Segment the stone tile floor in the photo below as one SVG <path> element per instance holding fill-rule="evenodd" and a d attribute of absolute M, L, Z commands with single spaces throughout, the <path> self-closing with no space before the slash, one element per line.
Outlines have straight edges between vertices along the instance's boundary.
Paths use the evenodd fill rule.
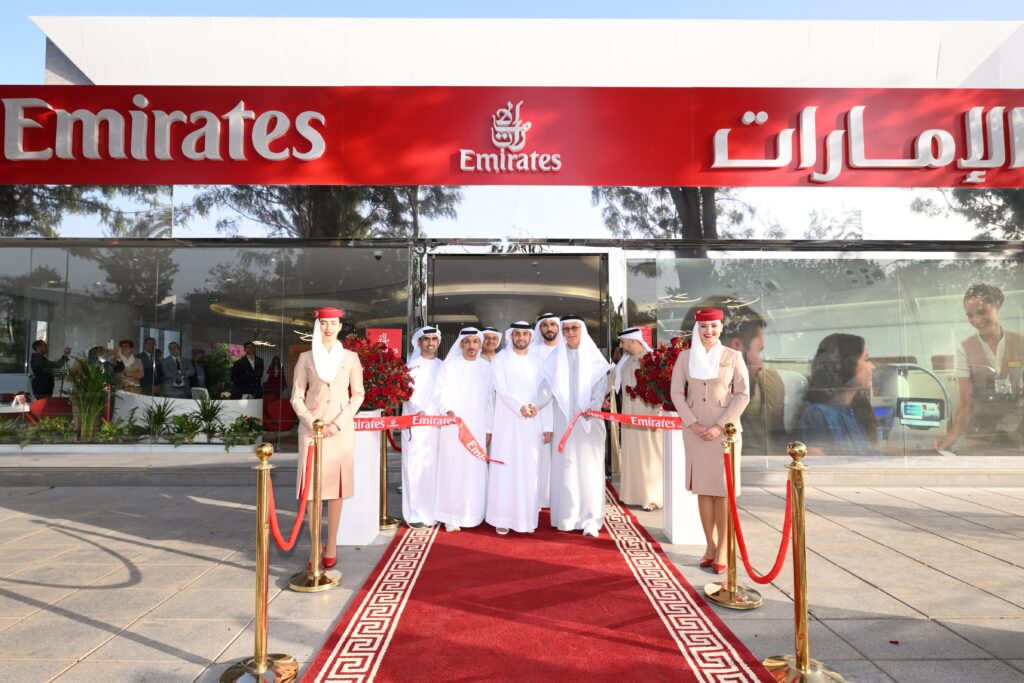
<path fill-rule="evenodd" d="M 244 487 L 0 487 L 0 679 L 10 683 L 50 681 L 215 681 L 230 663 L 253 653 L 253 491 Z M 812 654 L 853 681 L 1024 681 L 1024 488 L 831 488 L 808 488 L 808 556 Z M 318 594 L 299 594 L 286 589 L 288 576 L 303 564 L 308 546 L 271 556 L 270 650 L 288 652 L 304 663 L 312 659 L 329 631 L 382 554 L 390 537 L 383 534 L 373 546 L 342 550 L 342 588 Z M 793 652 L 792 571 L 788 560 L 778 581 L 762 588 L 765 606 L 752 612 L 718 612 L 758 657 Z M 775 557 L 782 520 L 782 487 L 747 487 L 742 498 L 744 528 L 754 565 L 763 572 Z M 712 578 L 694 565 L 703 548 L 665 545 L 666 552 L 698 590 Z M 656 537 L 660 537 L 660 512 L 635 511 Z"/>

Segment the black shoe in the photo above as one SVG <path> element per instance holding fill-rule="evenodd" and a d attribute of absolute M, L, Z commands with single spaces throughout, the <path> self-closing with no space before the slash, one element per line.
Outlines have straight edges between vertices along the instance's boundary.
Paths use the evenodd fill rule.
<path fill-rule="evenodd" d="M 417 522 L 413 522 L 411 523 L 407 523 L 409 527 L 415 529 L 420 529 L 425 528 L 428 526 L 426 524 Z"/>

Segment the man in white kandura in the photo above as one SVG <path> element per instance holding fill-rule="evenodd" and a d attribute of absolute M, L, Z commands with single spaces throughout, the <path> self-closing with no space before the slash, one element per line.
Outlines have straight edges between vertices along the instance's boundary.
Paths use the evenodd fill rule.
<path fill-rule="evenodd" d="M 506 535 L 510 529 L 522 533 L 531 533 L 536 530 L 539 515 L 538 486 L 538 459 L 542 449 L 548 450 L 543 441 L 543 428 L 535 405 L 540 384 L 542 364 L 539 356 L 528 351 L 533 328 L 527 321 L 514 322 L 507 332 L 505 349 L 498 354 L 492 364 L 496 397 L 490 455 L 505 464 L 490 463 L 488 479 L 486 522 L 494 527 L 499 535 Z"/>
<path fill-rule="evenodd" d="M 501 334 L 496 328 L 488 326 L 479 328 L 482 335 L 481 359 L 488 362 L 492 362 L 496 356 L 501 343 Z"/>
<path fill-rule="evenodd" d="M 557 456 L 556 444 L 553 438 L 553 407 L 549 404 L 540 410 L 540 417 L 544 435 L 544 444 L 541 449 L 538 464 L 538 496 L 540 508 L 549 508 L 551 497 L 550 477 L 552 458 Z M 546 311 L 537 317 L 529 351 L 540 358 L 542 364 L 561 341 L 560 319 L 552 313 Z"/>
<path fill-rule="evenodd" d="M 603 524 L 605 477 L 605 427 L 603 421 L 581 417 L 567 441 L 563 453 L 554 452 L 551 473 L 551 523 L 561 531 L 583 530 L 584 535 L 597 536 Z M 577 411 L 606 409 L 607 374 L 613 366 L 607 362 L 589 335 L 581 317 L 569 315 L 561 319 L 562 341 L 544 362 L 539 405 L 554 399 L 554 431 L 557 436 L 563 434 Z"/>
<path fill-rule="evenodd" d="M 481 442 L 490 435 L 493 416 L 493 386 L 491 364 L 479 359 L 482 340 L 478 328 L 464 327 L 446 357 L 440 371 L 438 381 L 438 401 L 440 410 L 447 415 L 460 417 L 476 439 Z M 462 527 L 478 526 L 484 519 L 487 482 L 487 462 L 476 458 L 468 452 L 459 440 L 457 424 L 441 429 L 438 463 L 436 520 L 444 523 L 447 531 L 458 531 Z"/>
<path fill-rule="evenodd" d="M 625 504 L 642 506 L 643 510 L 653 510 L 663 506 L 663 431 L 622 425 L 621 430 L 621 475 L 620 498 Z M 644 340 L 639 328 L 629 328 L 621 332 L 618 338 L 624 355 L 616 366 L 614 392 L 622 391 L 622 413 L 627 414 L 662 416 L 663 412 L 660 406 L 649 406 L 640 399 L 630 397 L 625 388 L 637 386 L 636 371 L 644 354 L 652 351 Z"/>
<path fill-rule="evenodd" d="M 436 525 L 437 468 L 440 433 L 439 427 L 411 427 L 402 431 L 402 496 L 403 516 L 407 524 L 414 529 Z M 442 362 L 437 356 L 440 339 L 439 329 L 432 327 L 423 327 L 415 332 L 412 339 L 412 352 L 407 365 L 413 384 L 413 393 L 403 407 L 403 415 L 439 415 L 436 386 Z"/>

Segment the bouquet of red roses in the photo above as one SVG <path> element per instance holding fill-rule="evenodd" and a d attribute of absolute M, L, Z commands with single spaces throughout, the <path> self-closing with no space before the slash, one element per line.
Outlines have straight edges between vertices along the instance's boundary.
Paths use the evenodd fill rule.
<path fill-rule="evenodd" d="M 402 403 L 411 397 L 413 381 L 403 360 L 399 357 L 382 342 L 373 342 L 355 335 L 349 335 L 342 341 L 345 348 L 358 354 L 363 370 L 363 382 L 366 394 L 361 408 L 367 410 L 381 409 L 385 415 L 397 415 Z"/>
<path fill-rule="evenodd" d="M 635 386 L 628 386 L 623 382 L 625 390 L 631 398 L 638 399 L 649 405 L 671 411 L 675 410 L 670 394 L 671 378 L 674 365 L 681 350 L 689 348 L 690 342 L 679 337 L 674 337 L 668 346 L 663 343 L 643 356 L 640 361 L 640 366 L 635 372 L 637 381 Z"/>

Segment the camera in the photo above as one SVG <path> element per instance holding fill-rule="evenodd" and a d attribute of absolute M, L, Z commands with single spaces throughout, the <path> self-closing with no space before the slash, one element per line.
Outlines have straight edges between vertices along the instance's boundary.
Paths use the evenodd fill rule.
<path fill-rule="evenodd" d="M 373 252 L 373 256 L 375 260 L 379 261 L 382 259 L 383 255 L 382 251 L 378 250 L 374 250 Z"/>

